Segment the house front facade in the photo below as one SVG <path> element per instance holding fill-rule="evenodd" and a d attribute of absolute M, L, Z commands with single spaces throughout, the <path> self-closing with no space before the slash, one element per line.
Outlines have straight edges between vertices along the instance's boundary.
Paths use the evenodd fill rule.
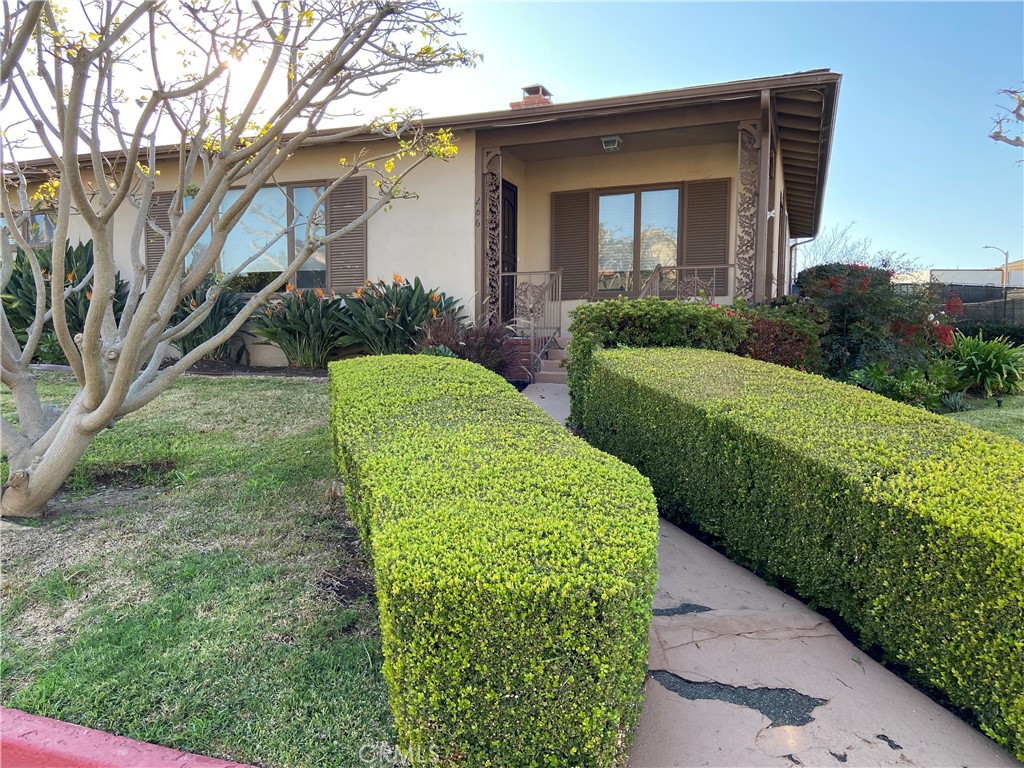
<path fill-rule="evenodd" d="M 508 110 L 427 120 L 427 128 L 451 128 L 460 151 L 451 161 L 428 161 L 410 175 L 408 185 L 418 197 L 396 203 L 311 258 L 295 283 L 345 293 L 377 277 L 414 276 L 460 300 L 473 315 L 490 314 L 555 336 L 566 331 L 570 311 L 583 302 L 619 296 L 707 297 L 724 304 L 739 296 L 757 302 L 786 294 L 793 279 L 790 242 L 818 233 L 841 76 L 824 69 L 802 73 L 565 104 L 555 103 L 544 86 L 530 86 Z M 250 273 L 280 271 L 300 246 L 301 226 L 319 187 L 338 176 L 339 159 L 382 149 L 381 141 L 303 147 L 290 157 L 240 220 L 223 251 L 221 271 L 227 272 L 261 249 L 266 252 L 245 270 Z M 323 226 L 330 232 L 346 225 L 364 212 L 376 193 L 371 177 L 352 177 L 331 194 L 322 211 Z M 152 210 L 155 225 L 164 226 L 177 172 L 169 159 Z M 115 224 L 114 241 L 126 243 L 121 271 L 127 274 L 135 218 L 127 210 Z M 163 241 L 154 228 L 144 240 L 151 270 L 162 254 Z M 275 363 L 275 352 L 258 347 L 253 362 Z"/>

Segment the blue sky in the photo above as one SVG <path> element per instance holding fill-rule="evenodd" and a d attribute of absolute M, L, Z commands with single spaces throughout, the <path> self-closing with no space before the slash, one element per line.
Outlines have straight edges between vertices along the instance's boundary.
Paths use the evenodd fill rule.
<path fill-rule="evenodd" d="M 562 102 L 824 68 L 844 74 L 824 213 L 823 226 L 856 222 L 852 235 L 872 238 L 874 248 L 905 252 L 931 267 L 986 267 L 1002 261 L 1002 255 L 980 247 L 991 244 L 1011 251 L 1011 258 L 1024 258 L 1024 167 L 1017 164 L 1024 152 L 987 139 L 999 103 L 998 88 L 1019 87 L 1024 79 L 1024 3 L 511 3 L 465 2 L 448 4 L 463 14 L 464 44 L 483 54 L 485 61 L 474 71 L 418 78 L 384 97 L 400 107 L 412 102 L 433 116 L 505 108 L 523 85 L 541 82 Z"/>

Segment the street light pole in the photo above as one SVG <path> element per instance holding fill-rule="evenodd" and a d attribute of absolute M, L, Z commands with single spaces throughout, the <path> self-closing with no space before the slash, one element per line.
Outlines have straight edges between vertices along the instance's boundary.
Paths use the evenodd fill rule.
<path fill-rule="evenodd" d="M 1008 269 L 1009 261 L 1009 252 L 1000 248 L 991 245 L 987 245 L 982 248 L 985 249 L 991 249 L 996 250 L 1004 254 L 1003 287 L 1008 289 L 1009 283 L 1009 273 Z"/>

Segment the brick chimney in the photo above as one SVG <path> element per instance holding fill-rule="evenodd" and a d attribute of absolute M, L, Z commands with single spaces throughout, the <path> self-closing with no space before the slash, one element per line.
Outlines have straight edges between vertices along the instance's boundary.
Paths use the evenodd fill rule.
<path fill-rule="evenodd" d="M 551 94 L 544 86 L 538 84 L 523 87 L 523 100 L 509 103 L 512 109 L 522 109 L 548 105 L 552 103 Z"/>

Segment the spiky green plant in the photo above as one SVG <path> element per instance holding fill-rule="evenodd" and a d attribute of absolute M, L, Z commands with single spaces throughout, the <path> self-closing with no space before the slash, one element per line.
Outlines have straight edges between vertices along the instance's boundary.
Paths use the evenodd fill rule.
<path fill-rule="evenodd" d="M 461 308 L 454 299 L 435 289 L 427 291 L 417 276 L 411 283 L 396 273 L 391 281 L 367 282 L 353 294 L 344 298 L 344 311 L 341 316 L 345 334 L 343 341 L 347 344 L 363 344 L 374 355 L 409 353 L 413 351 L 420 336 L 432 319 L 444 314 L 460 315 Z"/>
<path fill-rule="evenodd" d="M 262 312 L 254 313 L 251 322 L 253 333 L 280 347 L 287 359 L 290 367 L 314 369 L 325 368 L 328 362 L 336 352 L 352 343 L 346 339 L 346 326 L 343 320 L 343 300 L 324 293 L 322 289 L 297 290 L 288 286 L 289 291 L 266 306 Z"/>
<path fill-rule="evenodd" d="M 966 336 L 957 331 L 948 355 L 954 370 L 962 383 L 970 389 L 983 392 L 986 397 L 1017 391 L 1024 391 L 1024 348 L 1012 345 L 1004 336 L 986 340 L 980 331 L 977 336 Z"/>
<path fill-rule="evenodd" d="M 16 254 L 11 278 L 2 297 L 4 311 L 11 328 L 19 342 L 24 343 L 27 339 L 29 327 L 35 319 L 35 306 L 36 288 L 28 257 L 19 249 Z M 92 240 L 72 246 L 66 243 L 64 274 L 61 278 L 64 289 L 79 286 L 93 266 L 93 245 Z M 71 336 L 82 332 L 91 300 L 91 281 L 78 291 L 72 292 L 65 300 L 66 318 Z M 52 321 L 45 324 L 41 339 L 34 358 L 34 362 L 66 364 L 67 360 L 53 330 Z M 52 247 L 48 246 L 35 251 L 44 277 L 47 311 L 51 308 Z M 112 302 L 115 319 L 119 320 L 128 297 L 128 284 L 117 272 L 115 276 L 115 294 Z"/>
<path fill-rule="evenodd" d="M 222 331 L 235 317 L 246 303 L 239 292 L 225 287 L 218 295 L 209 314 L 198 327 L 173 342 L 183 356 Z M 198 287 L 183 299 L 172 318 L 172 325 L 180 323 L 206 300 L 208 291 L 216 284 L 216 278 L 209 274 Z M 225 342 L 209 353 L 204 358 L 227 362 L 239 362 L 247 353 L 245 342 L 239 338 L 234 338 Z"/>

